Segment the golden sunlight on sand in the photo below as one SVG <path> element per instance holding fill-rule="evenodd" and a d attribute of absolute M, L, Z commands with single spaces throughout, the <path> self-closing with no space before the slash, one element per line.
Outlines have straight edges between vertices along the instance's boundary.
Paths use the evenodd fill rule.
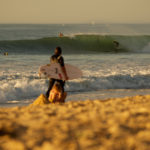
<path fill-rule="evenodd" d="M 98 100 L 94 100 L 78 101 L 68 102 L 64 104 L 44 104 L 40 106 L 34 106 L 32 105 L 24 107 L 4 108 L 0 108 L 0 150 L 149 150 L 150 148 L 150 95 L 145 96 L 140 96 L 110 99 L 104 101 Z"/>

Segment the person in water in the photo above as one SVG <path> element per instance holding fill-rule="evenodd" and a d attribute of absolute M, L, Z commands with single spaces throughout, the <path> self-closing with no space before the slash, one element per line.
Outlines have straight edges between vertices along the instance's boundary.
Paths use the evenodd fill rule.
<path fill-rule="evenodd" d="M 64 36 L 63 33 L 60 32 L 59 35 L 59 37 L 63 37 Z"/>
<path fill-rule="evenodd" d="M 1 49 L 0 52 L 1 53 L 5 56 L 8 56 L 8 52 L 3 52 Z"/>
<path fill-rule="evenodd" d="M 119 45 L 120 45 L 118 41 L 113 41 L 114 45 L 116 49 L 119 49 Z"/>
<path fill-rule="evenodd" d="M 56 82 L 53 87 L 51 91 L 50 92 L 49 98 L 48 99 L 50 103 L 64 103 L 65 101 L 65 97 L 66 99 L 67 93 L 66 92 L 62 92 L 62 90 L 63 90 L 61 85 L 57 82 Z"/>
<path fill-rule="evenodd" d="M 67 79 L 68 81 L 68 75 L 67 77 L 66 69 L 64 64 L 64 60 L 62 56 L 61 57 L 62 51 L 61 47 L 56 47 L 55 52 L 54 50 L 54 55 L 51 56 L 50 61 L 51 65 L 53 63 L 59 63 L 60 65 L 66 81 Z M 47 100 L 49 97 L 49 93 L 50 93 L 52 89 L 54 84 L 55 84 L 56 81 L 59 83 L 62 88 L 62 93 L 64 93 L 64 91 L 65 81 L 52 78 L 50 78 L 49 82 L 49 86 L 47 92 L 46 91 L 46 96 Z"/>
<path fill-rule="evenodd" d="M 4 52 L 4 55 L 7 56 L 8 56 L 8 52 Z"/>

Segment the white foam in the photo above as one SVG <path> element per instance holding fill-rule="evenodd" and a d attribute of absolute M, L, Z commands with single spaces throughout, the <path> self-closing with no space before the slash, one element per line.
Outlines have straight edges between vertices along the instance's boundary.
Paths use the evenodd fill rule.
<path fill-rule="evenodd" d="M 1 102 L 13 100 L 19 100 L 24 99 L 31 98 L 35 96 L 36 96 L 42 92 L 45 92 L 46 86 L 45 80 L 36 80 L 38 79 L 32 80 L 27 79 L 21 80 L 23 79 L 20 79 L 16 80 L 12 80 L 5 82 L 2 84 L 1 83 L 0 92 L 0 96 L 1 94 L 0 100 Z"/>
<path fill-rule="evenodd" d="M 104 55 L 78 55 L 78 57 L 73 55 L 69 55 L 65 56 L 66 62 L 74 65 L 80 68 L 83 72 L 83 77 L 79 79 L 73 80 L 66 82 L 66 91 L 74 92 L 77 91 L 96 91 L 102 89 L 143 89 L 150 88 L 150 60 L 148 54 L 138 55 Z M 3 65 L 0 65 L 1 69 L 0 74 L 0 102 L 15 101 L 29 99 L 37 96 L 42 93 L 45 93 L 48 87 L 48 80 L 38 78 L 39 56 L 34 56 L 34 65 L 32 61 L 30 63 L 29 61 L 33 56 L 26 56 L 26 61 L 22 61 L 23 57 L 18 56 L 20 60 L 17 67 L 15 60 L 11 65 L 11 70 L 10 68 L 10 64 L 7 60 Z M 45 59 L 47 59 L 47 56 L 41 56 L 40 58 L 41 64 L 45 64 Z M 27 64 L 25 67 L 24 63 Z M 16 57 L 13 58 L 16 59 Z"/>
<path fill-rule="evenodd" d="M 82 78 L 66 82 L 66 91 L 74 92 L 77 91 L 96 91 L 102 89 L 137 89 L 150 88 L 150 75 L 147 75 L 144 71 L 142 76 L 142 74 L 137 75 L 123 74 L 125 75 L 121 74 L 111 73 L 114 75 L 108 75 L 104 76 L 98 75 L 92 76 L 94 75 L 83 76 Z M 47 83 L 45 79 L 39 80 L 41 79 L 26 79 L 28 78 L 24 79 L 8 80 L 2 83 L 1 82 L 0 93 L 0 102 L 4 102 L 12 100 L 21 100 L 35 97 L 39 95 L 41 93 L 45 93 L 48 87 Z"/>

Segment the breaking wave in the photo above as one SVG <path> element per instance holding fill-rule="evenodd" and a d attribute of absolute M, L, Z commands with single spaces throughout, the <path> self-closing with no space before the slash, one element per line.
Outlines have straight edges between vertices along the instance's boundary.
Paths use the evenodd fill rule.
<path fill-rule="evenodd" d="M 119 35 L 86 35 L 82 34 L 84 35 L 75 35 L 71 37 L 51 37 L 39 39 L 31 40 L 24 40 L 4 41 L 0 41 L 0 48 L 1 52 L 9 52 L 9 54 L 45 54 L 49 53 L 57 46 L 61 46 L 63 50 L 63 52 L 69 54 L 67 53 L 73 54 L 78 53 L 76 54 L 83 53 L 108 53 L 106 52 L 113 53 L 142 53 L 149 53 L 150 51 L 150 36 L 146 35 L 131 36 Z M 115 42 L 119 42 L 117 46 Z"/>
<path fill-rule="evenodd" d="M 82 78 L 74 80 L 67 82 L 65 87 L 67 92 L 71 92 L 69 93 L 76 92 L 97 91 L 103 89 L 149 89 L 150 87 L 150 75 L 134 75 L 134 76 L 126 74 L 127 75 L 116 74 L 118 75 L 100 76 L 92 76 L 88 77 L 84 76 Z M 16 79 L 8 80 L 3 80 L 1 83 L 0 91 L 1 99 L 0 97 L 0 102 L 5 102 L 14 100 L 18 100 L 29 99 L 35 97 L 36 97 L 41 93 L 45 93 L 47 89 L 48 85 L 48 80 L 42 79 L 37 78 L 39 77 L 28 76 L 24 77 L 16 77 Z"/>

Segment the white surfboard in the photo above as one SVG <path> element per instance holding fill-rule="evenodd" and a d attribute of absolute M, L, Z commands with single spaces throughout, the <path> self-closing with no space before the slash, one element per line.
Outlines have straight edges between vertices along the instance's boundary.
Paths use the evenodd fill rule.
<path fill-rule="evenodd" d="M 50 64 L 42 66 L 39 69 L 39 74 L 40 76 L 43 75 L 48 78 L 52 78 L 61 80 L 65 80 L 64 74 L 63 74 L 60 64 L 56 63 L 51 64 L 50 66 Z M 69 64 L 65 64 L 66 71 L 69 78 L 69 80 L 80 78 L 82 76 L 82 72 L 81 70 L 74 66 Z"/>

